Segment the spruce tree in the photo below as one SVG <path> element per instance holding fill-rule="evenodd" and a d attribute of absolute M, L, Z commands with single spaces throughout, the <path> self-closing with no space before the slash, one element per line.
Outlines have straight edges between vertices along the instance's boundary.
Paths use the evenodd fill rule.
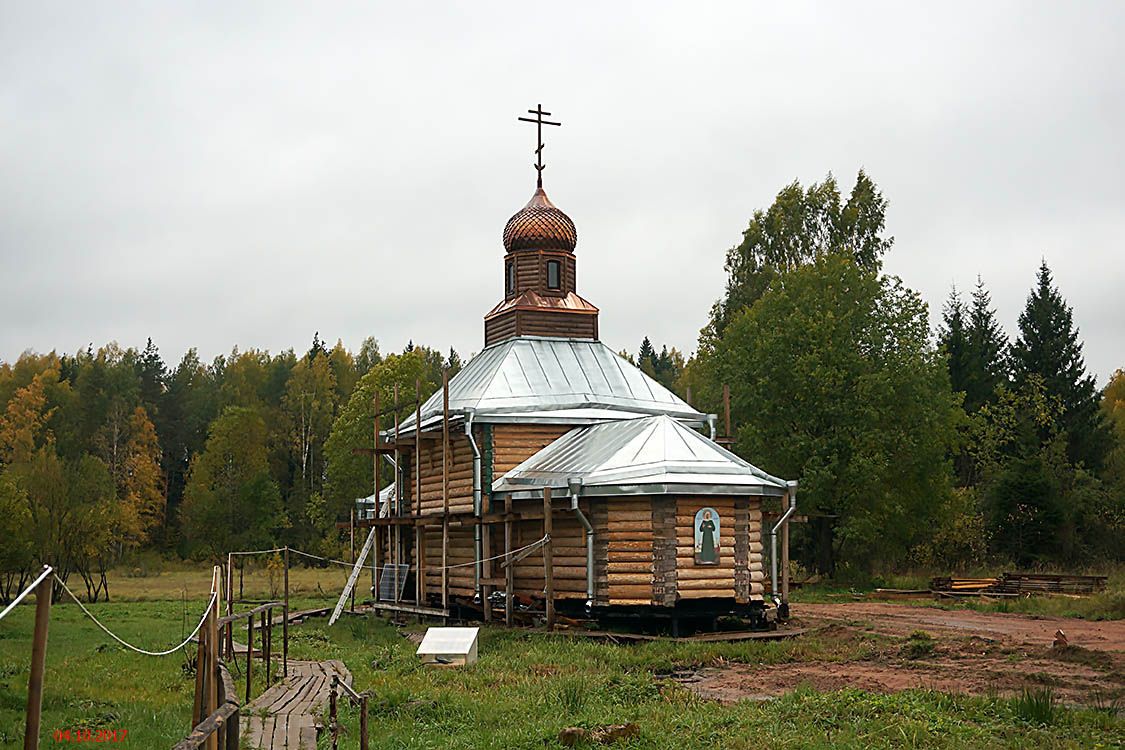
<path fill-rule="evenodd" d="M 966 311 L 957 289 L 953 286 L 948 300 L 943 307 L 943 321 L 938 333 L 938 343 L 946 354 L 950 378 L 951 390 L 955 393 L 967 391 L 969 376 L 969 353 L 966 326 Z"/>
<path fill-rule="evenodd" d="M 1007 357 L 1008 343 L 1007 338 L 996 319 L 989 294 L 979 276 L 972 297 L 972 303 L 969 309 L 966 333 L 967 355 L 966 359 L 967 377 L 964 388 L 966 395 L 964 408 L 968 412 L 974 412 L 986 403 L 995 402 L 999 388 L 1007 379 Z"/>
<path fill-rule="evenodd" d="M 1099 410 L 1099 398 L 1094 378 L 1086 373 L 1078 332 L 1073 323 L 1072 310 L 1052 283 L 1051 273 L 1045 261 L 1040 265 L 1037 284 L 1029 295 L 1025 309 L 1019 317 L 1020 334 L 1011 348 L 1013 375 L 1017 384 L 1023 385 L 1030 376 L 1037 375 L 1042 378 L 1048 395 L 1059 398 L 1063 410 L 1062 423 L 1067 436 L 1067 454 L 1072 463 L 1081 463 L 1097 473 L 1102 468 L 1111 439 L 1110 431 Z"/>
<path fill-rule="evenodd" d="M 655 350 L 649 338 L 645 336 L 642 342 L 638 354 L 638 366 L 643 366 L 644 362 L 648 361 L 655 372 L 657 361 Z"/>

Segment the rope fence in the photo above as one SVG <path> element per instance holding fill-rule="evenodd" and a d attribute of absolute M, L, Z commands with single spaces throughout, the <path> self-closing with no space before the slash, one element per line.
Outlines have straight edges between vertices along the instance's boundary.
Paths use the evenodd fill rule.
<path fill-rule="evenodd" d="M 79 599 L 66 585 L 62 579 L 55 575 L 55 579 L 86 615 L 90 619 L 106 633 L 119 643 L 132 651 L 145 655 L 158 657 L 171 654 L 181 649 L 194 639 L 203 626 L 217 599 L 217 593 L 212 593 L 210 600 L 203 613 L 197 626 L 183 642 L 173 648 L 163 651 L 149 651 L 130 644 L 114 633 L 103 624 L 85 607 Z"/>
<path fill-rule="evenodd" d="M 6 616 L 33 590 L 49 575 L 53 574 L 53 568 L 44 565 L 44 569 L 37 578 L 24 589 L 0 614 L 0 621 Z"/>
<path fill-rule="evenodd" d="M 289 551 L 307 558 L 313 559 L 349 568 L 356 568 L 355 563 L 351 563 L 305 552 L 290 546 Z M 548 541 L 549 537 L 545 536 L 533 542 L 508 552 L 481 559 L 481 563 L 509 557 Z M 443 566 L 426 566 L 420 570 L 426 572 L 438 572 L 445 570 L 477 565 L 477 561 L 470 562 L 454 564 Z M 244 555 L 267 554 L 281 551 L 285 548 L 274 550 L 269 550 L 238 552 L 232 552 L 231 555 Z M 376 566 L 366 565 L 359 565 L 360 569 L 377 570 Z"/>

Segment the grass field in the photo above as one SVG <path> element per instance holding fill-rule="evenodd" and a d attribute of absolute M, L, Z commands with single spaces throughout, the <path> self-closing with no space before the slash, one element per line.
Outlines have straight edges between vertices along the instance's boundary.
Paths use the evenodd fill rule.
<path fill-rule="evenodd" d="M 1037 708 L 1034 698 L 974 697 L 924 690 L 881 695 L 852 690 L 819 693 L 805 687 L 777 700 L 725 706 L 697 698 L 667 675 L 672 670 L 703 665 L 792 663 L 814 660 L 839 662 L 840 668 L 872 658 L 878 643 L 823 634 L 782 642 L 704 643 L 652 643 L 621 647 L 563 636 L 485 628 L 477 665 L 464 669 L 422 668 L 414 655 L 414 646 L 383 618 L 346 617 L 329 630 L 324 619 L 312 620 L 292 630 L 290 654 L 293 658 L 343 659 L 354 675 L 357 689 L 372 691 L 372 746 L 380 748 L 555 748 L 560 728 L 636 721 L 641 736 L 617 746 L 653 748 L 872 747 L 1111 747 L 1125 745 L 1125 722 L 1110 710 Z M 129 652 L 113 643 L 72 604 L 59 604 L 52 611 L 43 720 L 43 747 L 54 747 L 55 728 L 127 728 L 125 747 L 168 748 L 189 729 L 193 681 L 182 654 L 154 659 Z M 149 648 L 173 646 L 192 628 L 205 603 L 206 571 L 170 570 L 156 577 L 116 580 L 110 585 L 114 600 L 90 608 L 122 637 Z M 0 746 L 16 746 L 22 736 L 33 607 L 22 606 L 0 624 Z M 315 593 L 338 591 L 341 571 L 296 571 L 291 580 L 300 590 L 293 607 L 329 602 Z M 345 707 L 343 748 L 358 748 L 358 715 Z M 268 573 L 243 583 L 247 597 L 269 594 Z M 179 600 L 186 585 L 189 599 Z"/>

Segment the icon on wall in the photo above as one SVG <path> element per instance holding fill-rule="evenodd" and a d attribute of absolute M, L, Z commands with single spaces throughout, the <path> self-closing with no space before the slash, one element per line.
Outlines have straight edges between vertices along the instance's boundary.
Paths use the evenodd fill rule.
<path fill-rule="evenodd" d="M 719 565 L 720 519 L 718 512 L 711 508 L 703 508 L 696 513 L 694 526 L 695 548 L 695 563 L 702 565 Z"/>

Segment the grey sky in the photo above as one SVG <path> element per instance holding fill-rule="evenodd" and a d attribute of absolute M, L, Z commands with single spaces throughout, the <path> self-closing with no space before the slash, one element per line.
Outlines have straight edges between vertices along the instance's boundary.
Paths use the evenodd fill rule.
<path fill-rule="evenodd" d="M 0 5 L 0 359 L 12 361 L 25 349 L 73 351 L 91 342 L 141 346 L 150 335 L 172 365 L 193 345 L 206 360 L 231 348 L 306 349 L 314 330 L 355 350 L 367 334 L 392 351 L 412 340 L 467 355 L 482 347 L 482 316 L 502 295 L 502 227 L 534 190 L 534 128 L 514 119 L 539 101 L 565 124 L 547 134 L 545 187 L 578 226 L 579 293 L 601 308 L 601 336 L 611 347 L 635 350 L 642 335 L 690 352 L 724 281 L 723 260 L 755 208 L 767 206 L 782 185 L 836 174 L 846 191 L 863 165 L 890 200 L 889 230 L 897 239 L 885 267 L 923 294 L 935 320 L 952 283 L 968 292 L 980 273 L 1011 336 L 1041 258 L 1047 259 L 1081 329 L 1088 366 L 1102 384 L 1125 360 L 1125 210 L 1125 4 L 1117 3 L 460 3 L 6 3 Z"/>

